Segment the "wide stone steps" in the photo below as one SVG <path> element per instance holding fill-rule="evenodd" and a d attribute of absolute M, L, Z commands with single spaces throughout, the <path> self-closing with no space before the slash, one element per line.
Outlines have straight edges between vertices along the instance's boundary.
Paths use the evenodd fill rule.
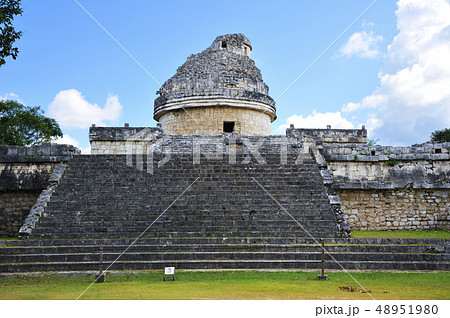
<path fill-rule="evenodd" d="M 326 212 L 316 208 L 319 207 L 326 207 L 326 203 L 313 205 L 314 204 L 291 206 L 287 205 L 282 208 L 277 205 L 263 206 L 258 209 L 246 209 L 243 207 L 239 209 L 227 210 L 221 204 L 213 205 L 207 203 L 201 205 L 202 198 L 197 198 L 200 200 L 195 203 L 193 202 L 190 204 L 196 204 L 203 208 L 199 210 L 189 210 L 188 204 L 181 200 L 176 202 L 174 209 L 166 214 L 175 217 L 180 217 L 185 215 L 199 217 L 203 216 L 208 217 L 259 217 L 263 216 L 269 218 L 283 213 L 280 212 L 286 210 L 290 213 L 300 214 L 300 211 L 305 212 L 303 215 L 311 217 L 314 216 L 329 216 Z M 115 208 L 121 208 L 121 213 L 136 213 L 143 217 L 165 211 L 168 206 L 135 205 L 115 204 Z M 58 216 L 64 216 L 65 211 L 55 207 L 46 208 L 46 213 Z M 88 206 L 81 203 L 79 207 L 86 207 L 86 216 L 92 217 L 96 217 L 98 214 L 88 214 L 88 212 L 94 212 L 93 208 L 88 209 Z M 103 206 L 99 204 L 99 211 L 107 210 L 108 206 Z M 58 207 L 67 208 L 71 207 L 70 204 L 62 204 Z M 235 201 L 235 203 L 245 203 L 240 201 Z M 137 208 L 142 208 L 142 210 L 136 211 Z M 272 215 L 267 215 L 268 212 L 272 212 Z M 184 214 L 179 213 L 184 212 Z"/>
<path fill-rule="evenodd" d="M 246 259 L 234 260 L 221 259 L 223 260 L 172 260 L 168 261 L 164 260 L 117 261 L 108 269 L 113 270 L 145 270 L 162 269 L 168 266 L 174 266 L 178 269 L 287 269 L 311 269 L 320 270 L 320 260 L 250 260 Z M 410 271 L 421 270 L 449 270 L 449 262 L 411 261 L 404 261 L 400 263 L 397 260 L 393 261 L 353 261 L 343 260 L 338 263 L 333 261 L 327 261 L 325 268 L 339 270 L 343 268 L 347 270 L 406 270 Z M 0 264 L 0 273 L 42 272 L 49 271 L 53 272 L 58 271 L 68 272 L 73 271 L 98 271 L 99 267 L 98 261 L 84 261 L 80 262 L 40 262 L 18 263 L 6 263 Z M 108 267 L 106 263 L 104 269 Z"/>
<path fill-rule="evenodd" d="M 185 232 L 181 233 L 177 232 L 152 232 L 142 235 L 143 238 L 160 237 L 182 238 L 184 237 L 188 238 L 207 237 L 225 237 L 229 235 L 237 234 L 249 237 L 263 237 L 268 233 L 266 232 L 243 232 L 241 231 L 233 233 L 233 231 L 221 232 L 214 231 L 210 232 Z M 69 233 L 65 232 L 57 233 L 58 232 L 50 234 L 41 233 L 40 236 L 47 239 L 57 238 L 58 239 L 82 239 L 86 237 L 79 232 Z M 124 234 L 131 234 L 128 232 L 108 232 L 104 229 L 99 229 L 101 230 L 90 235 L 92 239 L 113 238 L 121 238 L 128 237 Z M 289 232 L 285 231 L 284 235 L 280 233 L 269 233 L 273 237 L 282 237 L 286 235 L 294 238 L 297 237 L 304 237 L 308 235 L 308 233 L 301 231 Z M 143 233 L 135 232 L 133 236 L 137 237 Z"/>
<path fill-rule="evenodd" d="M 10 248 L 36 246 L 69 246 L 86 245 L 90 246 L 111 245 L 118 246 L 135 244 L 140 245 L 170 245 L 177 244 L 198 245 L 211 244 L 215 245 L 219 244 L 232 245 L 249 244 L 256 245 L 279 244 L 294 245 L 317 244 L 317 239 L 309 237 L 300 237 L 296 238 L 290 237 L 229 237 L 207 237 L 185 238 L 141 238 L 137 240 L 134 237 L 118 239 L 57 239 L 0 241 L 0 247 Z M 424 246 L 447 247 L 450 245 L 450 241 L 446 239 L 416 239 L 394 238 L 323 238 L 324 242 L 326 246 L 341 246 L 339 245 L 354 246 L 360 245 L 369 246 Z"/>
<path fill-rule="evenodd" d="M 34 272 L 38 271 L 49 272 L 59 271 L 66 272 L 86 272 L 99 270 L 100 245 L 103 245 L 103 268 L 105 269 L 114 263 L 108 270 L 142 270 L 161 269 L 167 266 L 174 266 L 178 269 L 313 269 L 320 271 L 321 247 L 310 238 L 274 237 L 253 237 L 243 238 L 235 237 L 213 238 L 200 237 L 202 238 L 168 238 L 134 239 L 68 240 L 8 241 L 0 243 L 0 272 L 4 274 Z M 450 270 L 450 257 L 448 251 L 450 240 L 396 239 L 329 239 L 325 240 L 325 269 L 370 270 Z"/>
<path fill-rule="evenodd" d="M 117 261 L 109 270 L 145 270 L 162 269 L 168 266 L 174 266 L 178 269 L 287 269 L 293 269 L 297 270 L 308 269 L 320 270 L 320 260 L 174 260 L 170 261 Z M 448 262 L 409 261 L 400 263 L 397 261 L 351 261 L 327 262 L 325 268 L 328 270 L 341 270 L 343 266 L 347 270 L 398 270 L 417 271 L 449 270 L 449 266 Z M 32 263 L 10 263 L 0 264 L 0 273 L 48 272 L 94 271 L 98 271 L 99 267 L 98 262 L 50 262 Z M 105 270 L 109 264 L 105 264 Z"/>
<path fill-rule="evenodd" d="M 315 253 L 321 250 L 320 246 L 316 244 L 227 244 L 179 244 L 157 245 L 134 245 L 130 247 L 122 245 L 103 245 L 103 249 L 104 253 L 122 253 L 126 248 L 128 253 L 157 252 L 210 252 L 225 251 L 264 252 L 268 251 L 275 252 L 307 252 Z M 74 254 L 78 253 L 87 254 L 94 254 L 98 255 L 100 249 L 99 245 L 57 245 L 55 246 L 22 246 L 5 248 L 1 249 L 0 257 L 7 255 L 18 255 L 37 254 L 41 255 L 54 254 Z M 430 251 L 430 246 L 422 245 L 358 245 L 354 244 L 350 245 L 339 244 L 337 245 L 326 245 L 325 249 L 329 252 L 344 252 L 367 253 L 401 253 L 408 254 L 413 253 L 432 254 Z M 435 255 L 444 255 L 439 253 Z"/>
<path fill-rule="evenodd" d="M 161 270 L 167 266 L 173 266 L 177 268 L 186 270 L 195 269 L 277 269 L 309 270 L 314 269 L 319 271 L 320 265 L 320 261 L 274 260 L 241 260 L 237 261 L 233 260 L 221 260 L 203 261 L 191 260 L 189 261 L 172 261 L 169 263 L 165 261 L 117 261 L 114 265 L 114 270 Z M 98 263 L 94 262 L 57 262 L 55 263 L 20 263 L 0 264 L 0 271 L 5 273 L 43 272 L 50 267 L 52 271 L 65 272 L 75 272 L 98 271 Z M 338 263 L 328 263 L 325 269 L 329 270 L 333 269 L 340 270 L 342 265 L 346 270 L 393 270 L 397 269 L 396 262 L 376 261 L 364 263 L 358 262 L 342 262 L 340 267 Z M 418 262 L 410 262 L 401 264 L 404 270 L 444 270 L 448 267 L 436 263 Z"/>
<path fill-rule="evenodd" d="M 317 261 L 321 259 L 321 252 L 291 252 L 289 251 L 277 252 L 238 251 L 214 252 L 195 252 L 185 251 L 183 252 L 151 252 L 117 253 L 103 253 L 103 260 L 107 266 L 117 259 L 124 261 L 165 261 L 169 262 L 173 261 L 194 260 L 263 260 L 294 260 L 301 261 L 306 260 Z M 338 261 L 360 261 L 417 262 L 429 261 L 432 262 L 450 262 L 449 254 L 413 254 L 409 255 L 404 253 L 382 253 L 332 252 L 326 257 L 333 258 Z M 82 262 L 86 261 L 99 262 L 99 253 L 79 253 L 73 254 L 67 253 L 57 254 L 18 254 L 14 255 L 0 256 L 0 263 L 61 262 Z"/>
<path fill-rule="evenodd" d="M 145 227 L 126 227 L 119 229 L 111 229 L 111 227 L 103 227 L 99 225 L 94 226 L 72 227 L 63 231 L 59 232 L 55 230 L 54 235 L 62 236 L 58 238 L 64 238 L 63 235 L 59 235 L 58 233 L 70 235 L 75 233 L 79 239 L 85 236 L 80 232 L 85 231 L 93 231 L 97 232 L 92 234 L 91 238 L 101 238 L 101 235 L 97 236 L 94 236 L 95 234 L 110 233 L 123 237 L 134 236 L 136 237 L 142 234 L 146 237 L 156 237 L 160 236 L 165 237 L 170 236 L 175 237 L 192 236 L 196 237 L 209 236 L 214 236 L 225 237 L 234 233 L 245 236 L 252 236 L 261 237 L 269 235 L 270 236 L 284 236 L 288 234 L 293 237 L 302 236 L 307 236 L 305 231 L 296 227 L 283 227 L 268 229 L 267 230 L 255 227 L 218 227 L 204 228 L 199 231 L 197 226 L 175 228 L 176 232 L 172 227 L 156 229 L 147 231 Z M 323 226 L 316 229 L 313 231 L 307 231 L 312 235 L 320 234 L 319 230 L 326 230 L 327 228 Z M 41 229 L 35 233 L 46 234 Z M 284 235 L 281 234 L 283 230 Z M 48 238 L 50 236 L 44 236 Z"/>
<path fill-rule="evenodd" d="M 237 156 L 235 164 L 229 164 L 227 159 L 208 160 L 202 156 L 199 164 L 194 164 L 192 155 L 172 155 L 165 165 L 158 167 L 157 163 L 163 156 L 155 157 L 152 174 L 137 169 L 136 161 L 127 166 L 126 156 L 91 155 L 74 157 L 69 164 L 38 225 L 31 235 L 31 239 L 48 238 L 120 238 L 137 236 L 152 224 L 146 233 L 145 237 L 160 236 L 185 237 L 208 236 L 224 237 L 229 236 L 290 236 L 295 237 L 311 235 L 329 237 L 336 236 L 336 222 L 317 165 L 310 154 L 289 154 L 286 164 L 281 165 L 279 154 L 262 154 L 266 164 L 260 164 L 253 157 L 249 163 L 241 164 L 248 155 Z M 300 227 L 289 215 L 290 213 L 304 228 Z M 299 156 L 301 164 L 294 162 Z"/>
<path fill-rule="evenodd" d="M 160 227 L 168 227 L 166 226 L 181 228 L 190 231 L 196 230 L 201 225 L 202 228 L 213 228 L 219 230 L 225 227 L 229 227 L 238 228 L 244 230 L 258 229 L 267 230 L 282 228 L 295 230 L 301 229 L 300 228 L 296 221 L 280 220 L 230 220 L 226 219 L 206 220 L 204 221 L 200 219 L 196 220 L 192 218 L 190 219 L 168 219 L 151 222 L 147 220 L 143 221 L 136 220 L 130 221 L 125 218 L 120 220 L 108 220 L 85 218 L 82 225 L 93 226 L 113 227 L 118 226 L 122 228 L 131 228 L 135 227 L 140 228 L 145 228 L 151 225 L 151 230 Z M 305 227 L 314 226 L 327 226 L 333 220 L 308 220 L 301 223 L 300 224 Z M 68 223 L 52 221 L 40 222 L 40 226 L 57 227 L 66 225 Z M 76 222 L 72 224 L 75 226 Z"/>

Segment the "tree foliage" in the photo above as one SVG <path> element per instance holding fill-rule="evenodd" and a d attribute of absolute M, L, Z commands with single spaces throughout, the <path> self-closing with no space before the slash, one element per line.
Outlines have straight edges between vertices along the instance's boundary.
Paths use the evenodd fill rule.
<path fill-rule="evenodd" d="M 46 117 L 42 114 L 40 107 L 28 107 L 14 101 L 0 101 L 0 145 L 7 145 L 28 146 L 42 143 L 51 142 L 51 139 L 55 137 L 62 137 L 63 135 L 58 123 L 54 119 Z"/>
<path fill-rule="evenodd" d="M 450 128 L 445 128 L 447 129 L 437 130 L 431 133 L 431 141 L 438 142 L 450 142 Z"/>
<path fill-rule="evenodd" d="M 5 58 L 11 56 L 15 60 L 19 52 L 17 47 L 13 47 L 14 42 L 21 37 L 22 33 L 21 31 L 16 31 L 12 23 L 15 15 L 21 15 L 23 11 L 20 6 L 22 0 L 0 0 L 0 67 L 6 63 Z"/>

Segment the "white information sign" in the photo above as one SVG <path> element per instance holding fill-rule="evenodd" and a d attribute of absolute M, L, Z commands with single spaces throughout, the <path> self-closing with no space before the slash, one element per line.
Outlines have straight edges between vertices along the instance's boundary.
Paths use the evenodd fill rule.
<path fill-rule="evenodd" d="M 165 267 L 165 271 L 164 274 L 167 275 L 174 275 L 175 269 L 175 267 Z"/>

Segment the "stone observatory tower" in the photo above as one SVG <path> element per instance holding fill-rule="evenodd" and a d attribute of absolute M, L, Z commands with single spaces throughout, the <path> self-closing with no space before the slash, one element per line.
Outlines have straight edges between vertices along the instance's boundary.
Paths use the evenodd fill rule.
<path fill-rule="evenodd" d="M 256 66 L 250 55 L 252 48 L 250 41 L 243 34 L 229 34 L 217 37 L 209 48 L 198 54 L 189 56 L 186 62 L 179 68 L 174 76 L 165 82 L 157 93 L 161 95 L 154 101 L 154 119 L 159 121 L 165 134 L 170 135 L 176 134 L 191 135 L 217 135 L 227 132 L 235 132 L 240 135 L 270 135 L 270 123 L 276 119 L 275 101 L 269 96 L 268 86 L 263 82 L 260 70 Z"/>

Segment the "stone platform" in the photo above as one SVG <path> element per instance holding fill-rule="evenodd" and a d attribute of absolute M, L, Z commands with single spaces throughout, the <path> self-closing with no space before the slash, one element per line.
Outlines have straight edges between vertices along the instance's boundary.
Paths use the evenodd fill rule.
<path fill-rule="evenodd" d="M 174 266 L 178 269 L 193 269 L 202 270 L 223 269 L 320 270 L 321 248 L 313 239 L 277 237 L 254 238 L 207 238 L 152 238 L 140 239 L 131 246 L 133 239 L 49 240 L 0 241 L 0 276 L 7 276 L 20 273 L 30 275 L 36 272 L 63 272 L 67 274 L 89 274 L 99 270 L 100 245 L 103 245 L 104 257 L 104 268 L 113 271 L 140 270 L 158 270 L 168 266 Z M 370 270 L 420 271 L 439 270 L 450 270 L 450 259 L 448 251 L 450 240 L 430 239 L 353 239 L 329 238 L 324 240 L 327 253 L 325 266 L 327 270 Z"/>

